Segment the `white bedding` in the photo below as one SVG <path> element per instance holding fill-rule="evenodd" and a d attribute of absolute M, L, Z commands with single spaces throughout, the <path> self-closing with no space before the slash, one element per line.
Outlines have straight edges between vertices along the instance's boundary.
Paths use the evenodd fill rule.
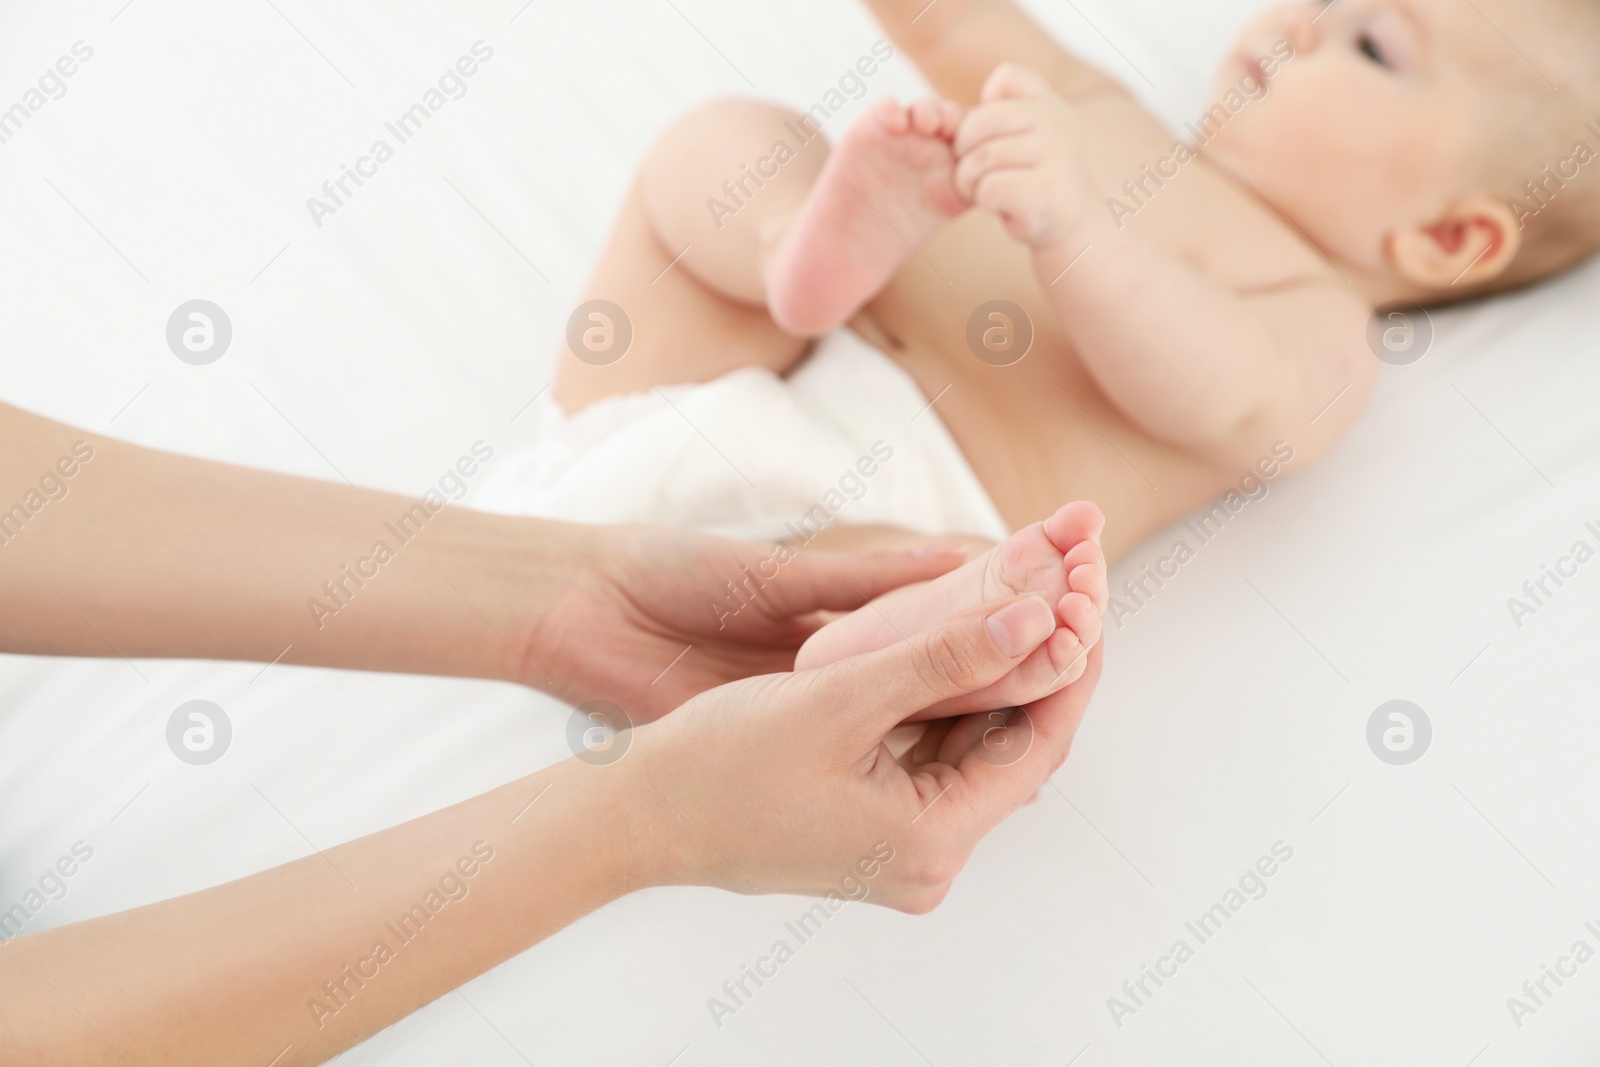
<path fill-rule="evenodd" d="M 656 390 L 608 398 L 569 416 L 546 392 L 524 417 L 535 425 L 536 439 L 506 454 L 476 488 L 475 503 L 487 510 L 591 523 L 646 523 L 687 528 L 759 542 L 811 537 L 820 523 L 892 526 L 926 535 L 965 535 L 999 541 L 1011 530 L 914 379 L 885 354 L 845 328 L 819 341 L 787 378 L 753 367 L 741 368 L 706 384 L 668 385 Z"/>
<path fill-rule="evenodd" d="M 1420 364 L 1386 369 L 1375 401 L 1338 454 L 1308 474 L 1278 481 L 1110 637 L 1107 676 L 1071 759 L 1050 788 L 984 842 L 944 908 L 924 919 L 852 907 L 720 1029 L 705 1002 L 776 939 L 802 902 L 674 889 L 637 895 L 591 917 L 342 1057 L 349 1064 L 1210 1064 L 1579 1065 L 1600 1057 L 1600 962 L 1588 962 L 1518 1027 L 1506 1002 L 1600 923 L 1600 727 L 1593 712 L 1600 566 L 1586 566 L 1519 628 L 1505 603 L 1600 521 L 1600 269 L 1590 268 L 1524 295 L 1436 316 L 1439 340 Z M 62 419 L 163 448 L 412 492 L 426 486 L 475 440 L 519 444 L 515 414 L 547 382 L 552 350 L 638 157 L 662 125 L 704 97 L 750 91 L 809 107 L 880 34 L 849 0 L 395 3 L 209 5 L 195 0 L 104 0 L 77 6 L 31 0 L 0 11 L 0 109 L 81 39 L 94 54 L 0 151 L 0 397 Z M 504 685 L 227 664 L 84 662 L 0 657 L 0 910 L 81 839 L 94 853 L 35 922 L 59 924 L 208 886 L 444 805 L 565 756 L 564 713 L 547 699 Z M 1198 102 L 1211 63 L 1254 3 L 1077 0 L 1035 6 L 1061 36 L 1118 72 L 1175 121 Z M 430 124 L 318 229 L 304 203 L 480 39 L 494 55 Z M 1293 857 L 1119 1027 L 1107 1001 L 1154 963 L 1276 843 Z M 209 368 L 178 363 L 163 340 L 171 309 L 198 296 L 222 304 L 235 326 L 232 350 Z M 199 697 L 227 708 L 235 739 L 223 761 L 198 768 L 173 759 L 163 733 L 173 707 Z M 1390 699 L 1414 700 L 1432 718 L 1433 746 L 1420 763 L 1390 767 L 1367 750 L 1367 718 Z M 1167 553 L 1180 529 L 1157 535 L 1119 566 L 1116 585 Z M 917 92 L 914 72 L 898 57 L 871 80 L 871 94 Z"/>

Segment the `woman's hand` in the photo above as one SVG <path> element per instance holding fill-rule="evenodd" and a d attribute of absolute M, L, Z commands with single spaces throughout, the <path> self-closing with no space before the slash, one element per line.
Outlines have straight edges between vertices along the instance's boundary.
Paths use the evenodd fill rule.
<path fill-rule="evenodd" d="M 984 714 L 940 721 L 898 761 L 882 743 L 893 725 L 928 706 L 988 686 L 1018 665 L 1055 630 L 1048 604 L 1030 595 L 975 608 L 905 642 L 807 672 L 748 679 L 703 694 L 669 717 L 633 731 L 621 760 L 603 766 L 575 758 L 427 816 L 210 889 L 8 941 L 0 979 L 0 1060 L 35 1065 L 136 1062 L 295 1067 L 328 1059 L 619 896 L 653 884 L 703 884 L 747 892 L 834 893 L 823 906 L 836 911 L 844 899 L 867 899 L 912 913 L 937 906 L 978 840 L 1045 781 L 1064 759 L 1100 671 L 1098 647 L 1082 680 L 1025 708 L 1008 726 Z"/>
<path fill-rule="evenodd" d="M 957 545 L 870 552 L 804 552 L 782 545 L 744 543 L 668 528 L 625 526 L 582 530 L 572 551 L 586 561 L 523 637 L 526 666 L 521 680 L 577 704 L 600 698 L 618 705 L 635 724 L 651 721 L 704 691 L 737 679 L 791 670 L 798 647 L 835 613 L 853 610 L 893 588 L 939 576 L 964 562 L 967 554 Z"/>
<path fill-rule="evenodd" d="M 939 627 L 878 651 L 800 673 L 753 678 L 706 693 L 659 722 L 637 729 L 623 758 L 595 773 L 619 775 L 635 869 L 633 884 L 709 884 L 735 891 L 863 896 L 906 912 L 923 913 L 940 903 L 978 840 L 1039 788 L 1064 760 L 1100 674 L 1101 651 L 1097 644 L 1082 679 L 1007 716 L 991 712 L 938 721 L 898 760 L 883 742 L 890 729 L 931 705 L 985 688 L 1011 671 L 1056 630 L 1056 618 L 1038 597 L 1025 596 L 968 610 Z"/>

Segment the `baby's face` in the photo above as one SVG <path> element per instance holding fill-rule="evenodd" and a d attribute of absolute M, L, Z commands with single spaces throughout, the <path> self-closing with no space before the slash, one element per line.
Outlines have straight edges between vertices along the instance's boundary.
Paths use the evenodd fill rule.
<path fill-rule="evenodd" d="M 1384 236 L 1401 226 L 1429 221 L 1455 195 L 1474 190 L 1466 172 L 1475 145 L 1491 134 L 1497 95 L 1510 93 L 1527 77 L 1538 78 L 1500 34 L 1478 9 L 1527 35 L 1544 29 L 1502 0 L 1337 0 L 1291 4 L 1272 9 L 1245 32 L 1218 78 L 1218 96 L 1260 73 L 1255 61 L 1291 45 L 1294 57 L 1279 65 L 1263 98 L 1245 103 L 1204 151 L 1209 159 L 1256 188 L 1332 259 L 1382 270 Z"/>

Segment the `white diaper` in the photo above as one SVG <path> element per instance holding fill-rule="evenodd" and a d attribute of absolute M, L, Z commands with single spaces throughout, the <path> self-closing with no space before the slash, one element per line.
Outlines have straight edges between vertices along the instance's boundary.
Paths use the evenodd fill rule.
<path fill-rule="evenodd" d="M 760 369 L 743 368 L 708 384 L 675 386 L 603 400 L 568 417 L 546 392 L 525 417 L 535 419 L 534 443 L 497 459 L 474 504 L 489 510 L 594 523 L 649 522 L 756 540 L 805 538 L 824 525 L 884 524 L 932 535 L 961 533 L 1002 540 L 1010 531 L 929 401 L 899 366 L 852 332 L 843 329 L 822 340 L 808 360 L 786 380 Z"/>

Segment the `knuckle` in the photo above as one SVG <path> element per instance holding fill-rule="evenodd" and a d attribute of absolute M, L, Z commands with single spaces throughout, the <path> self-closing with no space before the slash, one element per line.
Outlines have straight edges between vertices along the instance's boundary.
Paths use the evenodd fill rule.
<path fill-rule="evenodd" d="M 978 181 L 978 200 L 981 206 L 988 210 L 995 211 L 1005 208 L 1016 198 L 1016 184 L 1006 172 L 991 172 L 984 174 Z"/>
<path fill-rule="evenodd" d="M 1052 767 L 1048 777 L 1052 777 L 1064 764 L 1069 757 L 1072 746 L 1071 740 L 1068 740 L 1065 744 L 1061 746 L 1060 751 L 1052 759 Z"/>
<path fill-rule="evenodd" d="M 932 690 L 942 695 L 964 692 L 980 684 L 982 660 L 971 638 L 949 628 L 941 628 L 927 635 L 924 645 L 925 657 L 919 658 L 925 681 Z"/>
<path fill-rule="evenodd" d="M 923 852 L 915 858 L 901 874 L 902 885 L 910 897 L 921 897 L 937 892 L 941 897 L 960 870 L 962 865 L 941 849 L 935 848 Z"/>
<path fill-rule="evenodd" d="M 947 854 L 939 858 L 934 865 L 932 883 L 933 887 L 940 891 L 941 896 L 946 892 L 965 866 L 965 855 Z"/>
<path fill-rule="evenodd" d="M 941 887 L 922 890 L 908 894 L 895 905 L 896 909 L 906 914 L 919 916 L 929 914 L 941 904 L 948 894 L 949 885 Z"/>

